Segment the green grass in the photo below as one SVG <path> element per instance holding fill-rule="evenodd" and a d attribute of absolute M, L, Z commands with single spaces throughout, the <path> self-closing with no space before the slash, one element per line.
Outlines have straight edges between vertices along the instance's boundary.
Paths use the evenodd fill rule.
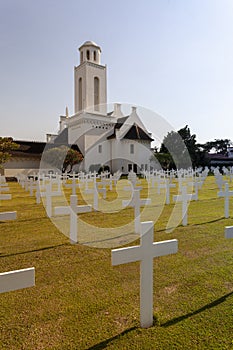
<path fill-rule="evenodd" d="M 32 288 L 6 293 L 0 295 L 0 349 L 9 350 L 68 349 L 146 349 L 151 350 L 162 349 L 233 349 L 233 240 L 224 239 L 224 227 L 233 224 L 233 202 L 231 198 L 230 209 L 231 218 L 224 219 L 224 200 L 217 197 L 217 188 L 213 178 L 209 176 L 200 192 L 200 201 L 190 203 L 188 217 L 189 226 L 185 227 L 180 225 L 170 233 L 166 232 L 167 222 L 175 205 L 171 204 L 162 208 L 163 194 L 156 196 L 155 190 L 148 191 L 152 197 L 152 203 L 142 215 L 143 220 L 153 220 L 155 215 L 160 216 L 154 227 L 154 241 L 178 238 L 179 250 L 177 254 L 154 259 L 154 327 L 141 330 L 139 322 L 139 262 L 113 267 L 111 265 L 111 252 L 110 248 L 100 249 L 82 244 L 70 245 L 68 238 L 60 232 L 46 216 L 43 204 L 37 205 L 34 197 L 30 197 L 17 183 L 9 183 L 13 197 L 12 201 L 2 201 L 0 211 L 17 210 L 18 216 L 16 221 L 0 223 L 0 272 L 36 266 L 36 286 Z M 113 226 L 117 228 L 130 222 L 133 217 L 133 209 L 125 209 L 120 212 L 82 214 L 82 222 L 101 227 L 109 228 Z M 80 232 L 80 240 L 84 242 L 96 238 L 87 232 Z M 108 194 L 107 201 L 114 209 L 116 193 Z M 142 196 L 147 197 L 146 188 Z M 82 205 L 86 200 L 79 200 Z M 139 244 L 137 240 L 131 244 Z M 70 193 L 67 189 L 66 196 Z"/>

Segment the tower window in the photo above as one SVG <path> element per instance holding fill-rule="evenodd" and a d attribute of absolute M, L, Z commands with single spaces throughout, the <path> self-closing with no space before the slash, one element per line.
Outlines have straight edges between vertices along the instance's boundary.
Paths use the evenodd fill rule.
<path fill-rule="evenodd" d="M 81 53 L 81 64 L 83 61 L 83 50 Z"/>
<path fill-rule="evenodd" d="M 91 59 L 90 58 L 90 51 L 88 50 L 87 49 L 86 54 L 87 60 Z"/>
<path fill-rule="evenodd" d="M 101 153 L 102 153 L 102 145 L 99 145 L 98 148 L 98 152 Z"/>
<path fill-rule="evenodd" d="M 94 77 L 94 108 L 97 112 L 99 109 L 99 79 L 98 77 Z"/>
<path fill-rule="evenodd" d="M 78 86 L 79 102 L 79 106 L 78 110 L 82 110 L 83 109 L 82 102 L 82 78 L 80 77 L 79 79 Z"/>
<path fill-rule="evenodd" d="M 93 54 L 94 56 L 94 61 L 96 61 L 96 52 L 95 50 Z"/>

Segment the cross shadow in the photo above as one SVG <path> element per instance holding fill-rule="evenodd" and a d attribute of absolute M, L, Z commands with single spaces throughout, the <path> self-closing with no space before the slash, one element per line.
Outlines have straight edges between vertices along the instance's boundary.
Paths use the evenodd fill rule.
<path fill-rule="evenodd" d="M 181 227 L 187 228 L 189 225 L 189 227 L 193 227 L 207 224 L 213 223 L 227 219 L 225 217 L 221 217 L 216 219 L 215 219 L 199 223 L 189 224 L 186 226 L 181 225 L 183 224 L 179 224 L 179 225 L 174 227 L 170 227 L 165 229 L 156 230 L 155 232 L 166 232 L 168 230 L 173 230 L 179 227 L 183 228 Z"/>
<path fill-rule="evenodd" d="M 108 345 L 110 343 L 113 341 L 118 339 L 124 335 L 128 333 L 133 331 L 139 327 L 131 327 L 122 332 L 118 334 L 113 337 L 107 339 L 103 341 L 102 342 L 92 346 L 90 348 L 86 348 L 86 350 L 100 350 L 105 349 Z"/>
<path fill-rule="evenodd" d="M 172 319 L 162 324 L 160 324 L 161 327 L 165 327 L 165 328 L 173 325 L 184 320 L 200 313 L 204 311 L 212 308 L 224 302 L 229 297 L 233 295 L 233 291 L 219 298 L 208 304 L 207 304 L 199 309 L 189 313 L 185 315 L 180 316 Z"/>
<path fill-rule="evenodd" d="M 54 248 L 68 245 L 68 243 L 65 243 L 57 245 L 53 246 L 50 246 L 37 249 L 26 251 L 14 253 L 8 254 L 4 254 L 0 253 L 0 258 L 14 256 L 30 253 L 42 251 L 52 249 Z"/>
<path fill-rule="evenodd" d="M 190 225 L 192 226 L 197 226 L 206 224 L 213 223 L 220 221 L 227 219 L 226 218 L 222 216 L 222 217 L 217 218 L 219 219 L 215 219 L 208 221 L 194 224 Z"/>
<path fill-rule="evenodd" d="M 128 333 L 138 328 L 139 327 L 134 326 L 118 334 L 117 335 L 107 339 L 95 345 L 85 349 L 86 350 L 100 350 L 105 349 L 108 345 L 110 343 L 113 341 L 118 339 Z"/>

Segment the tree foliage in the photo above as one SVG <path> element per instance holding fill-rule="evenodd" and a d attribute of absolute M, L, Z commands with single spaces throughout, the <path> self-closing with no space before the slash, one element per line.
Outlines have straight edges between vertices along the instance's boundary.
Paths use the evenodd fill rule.
<path fill-rule="evenodd" d="M 199 166 L 207 165 L 208 162 L 206 150 L 201 147 L 197 144 L 196 139 L 196 135 L 191 133 L 191 132 L 187 124 L 184 128 L 182 128 L 177 132 L 173 131 L 169 132 L 164 138 L 159 153 L 160 155 L 169 154 L 170 160 L 169 168 L 175 168 L 176 166 L 186 168 L 190 166 L 196 167 Z"/>
<path fill-rule="evenodd" d="M 5 163 L 9 160 L 11 156 L 11 152 L 18 149 L 19 147 L 19 145 L 14 142 L 13 143 L 13 139 L 9 137 L 0 137 L 0 168 L 2 168 L 4 163 Z"/>
<path fill-rule="evenodd" d="M 227 149 L 230 145 L 231 147 L 231 141 L 228 139 L 215 139 L 214 141 L 210 141 L 205 143 L 206 144 L 201 144 L 200 146 L 205 152 L 218 153 L 216 154 L 226 155 L 227 153 Z"/>
<path fill-rule="evenodd" d="M 73 166 L 81 162 L 83 158 L 82 154 L 76 150 L 75 150 L 64 145 L 63 146 L 50 148 L 45 151 L 43 155 L 43 162 L 45 162 L 52 167 L 54 167 L 62 171 L 63 173 L 67 171 L 67 172 L 71 172 L 73 168 Z"/>

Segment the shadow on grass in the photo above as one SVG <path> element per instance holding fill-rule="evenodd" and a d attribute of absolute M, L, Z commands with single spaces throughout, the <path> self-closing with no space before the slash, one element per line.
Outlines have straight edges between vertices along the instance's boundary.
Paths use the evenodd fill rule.
<path fill-rule="evenodd" d="M 231 292 L 214 301 L 204 306 L 199 309 L 189 313 L 188 314 L 177 317 L 162 324 L 159 325 L 162 327 L 168 327 L 173 325 L 186 319 L 196 315 L 204 311 L 212 308 L 224 302 L 229 297 L 233 295 L 233 292 Z"/>
<path fill-rule="evenodd" d="M 165 229 L 156 230 L 155 232 L 164 232 L 168 231 L 173 230 L 180 227 L 180 228 L 185 227 L 183 228 L 187 228 L 188 225 L 189 227 L 193 227 L 202 225 L 209 224 L 224 220 L 226 219 L 225 217 L 221 217 L 216 219 L 215 219 L 204 222 L 192 224 L 189 224 L 186 226 L 182 226 L 184 225 L 180 224 L 179 225 L 174 227 L 170 227 Z"/>
<path fill-rule="evenodd" d="M 138 328 L 139 327 L 134 326 L 134 327 L 129 328 L 115 336 L 107 339 L 93 346 L 86 349 L 87 350 L 98 350 L 105 349 L 108 345 L 110 343 L 113 341 L 118 339 L 128 333 Z"/>
<path fill-rule="evenodd" d="M 4 255 L 0 253 L 0 258 L 14 256 L 30 253 L 41 251 L 47 250 L 63 246 L 69 245 L 68 243 L 64 243 L 62 244 L 57 245 L 53 246 L 50 246 L 37 249 L 26 251 L 14 253 L 8 254 L 4 254 Z"/>

